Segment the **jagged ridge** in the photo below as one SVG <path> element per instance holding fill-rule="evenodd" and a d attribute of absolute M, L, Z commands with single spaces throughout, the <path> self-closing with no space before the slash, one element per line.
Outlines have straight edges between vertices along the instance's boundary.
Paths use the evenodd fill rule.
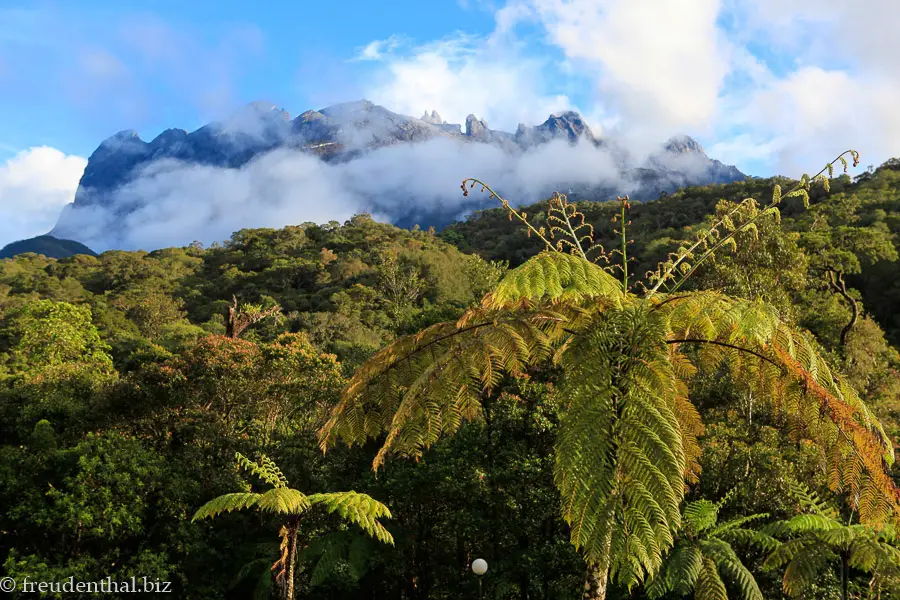
<path fill-rule="evenodd" d="M 146 166 L 162 158 L 215 167 L 238 168 L 260 155 L 279 148 L 295 149 L 313 154 L 328 162 L 348 161 L 376 148 L 397 144 L 421 142 L 437 138 L 446 138 L 464 142 L 493 144 L 513 154 L 555 140 L 586 143 L 600 148 L 606 143 L 596 136 L 578 113 L 570 111 L 552 115 L 543 123 L 532 128 L 520 123 L 515 133 L 492 130 L 485 121 L 469 114 L 464 125 L 446 123 L 435 110 L 419 119 L 398 114 L 364 99 L 305 112 L 293 119 L 289 113 L 268 102 L 252 102 L 223 122 L 212 123 L 190 133 L 180 129 L 168 129 L 149 142 L 144 142 L 135 131 L 122 131 L 105 140 L 90 157 L 76 194 L 74 204 L 64 211 L 51 235 L 77 238 L 78 230 L 67 225 L 73 208 L 101 206 L 121 215 L 129 214 L 135 207 L 116 205 L 115 191 L 134 177 Z M 634 172 L 637 180 L 646 183 L 649 197 L 655 197 L 661 191 L 672 191 L 678 185 L 722 183 L 743 179 L 744 175 L 737 169 L 709 159 L 694 139 L 685 136 L 668 141 L 644 169 Z M 689 153 L 702 159 L 699 172 L 682 173 L 671 168 L 669 156 Z M 601 195 L 615 190 L 602 190 Z"/>

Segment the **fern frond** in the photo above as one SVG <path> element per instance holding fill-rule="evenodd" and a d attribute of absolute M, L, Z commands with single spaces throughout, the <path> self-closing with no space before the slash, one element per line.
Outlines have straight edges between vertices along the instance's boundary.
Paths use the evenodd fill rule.
<path fill-rule="evenodd" d="M 239 452 L 235 452 L 236 459 L 241 467 L 255 475 L 265 482 L 276 488 L 286 488 L 288 484 L 287 480 L 275 463 L 262 454 L 259 463 L 253 461 L 243 455 Z"/>
<path fill-rule="evenodd" d="M 695 600 L 728 600 L 726 588 L 720 576 L 715 563 L 712 559 L 704 557 L 702 560 L 702 567 L 695 586 Z"/>
<path fill-rule="evenodd" d="M 697 355 L 698 368 L 714 369 L 727 362 L 734 378 L 744 383 L 757 395 L 771 400 L 776 412 L 788 418 L 791 428 L 821 445 L 828 456 L 842 459 L 829 465 L 830 480 L 835 491 L 848 491 L 851 498 L 857 498 L 856 505 L 864 522 L 880 523 L 900 506 L 900 492 L 885 469 L 893 460 L 893 445 L 869 409 L 845 380 L 830 369 L 809 337 L 794 331 L 782 321 L 773 309 L 758 302 L 733 299 L 714 292 L 697 292 L 689 295 L 660 297 L 653 301 L 653 310 L 664 315 L 670 332 L 670 343 L 692 343 L 705 346 Z"/>
<path fill-rule="evenodd" d="M 725 575 L 727 579 L 734 583 L 740 592 L 741 597 L 745 600 L 765 600 L 755 579 L 752 574 L 736 556 L 734 557 L 722 557 L 716 563 L 719 571 Z"/>
<path fill-rule="evenodd" d="M 315 587 L 326 582 L 331 575 L 344 560 L 353 537 L 348 531 L 340 531 L 327 534 L 313 540 L 299 553 L 299 560 L 313 564 L 310 580 L 310 586 Z"/>
<path fill-rule="evenodd" d="M 393 539 L 391 535 L 378 520 L 382 518 L 391 518 L 391 513 L 385 505 L 367 495 L 351 491 L 334 493 L 316 494 L 309 496 L 309 502 L 314 505 L 322 505 L 329 513 L 337 513 L 344 519 L 359 526 L 369 535 L 385 543 L 393 544 Z"/>
<path fill-rule="evenodd" d="M 196 511 L 191 520 L 193 522 L 206 518 L 212 518 L 221 514 L 252 507 L 259 502 L 261 495 L 257 493 L 247 492 L 241 492 L 222 495 L 208 502 L 202 506 Z"/>
<path fill-rule="evenodd" d="M 683 511 L 683 516 L 685 521 L 685 525 L 691 534 L 697 534 L 715 526 L 718 518 L 718 512 L 719 508 L 716 503 L 705 499 L 687 503 Z"/>
<path fill-rule="evenodd" d="M 822 571 L 826 568 L 828 563 L 834 560 L 835 555 L 822 546 L 809 545 L 805 548 L 805 552 L 796 554 L 787 566 L 783 579 L 783 590 L 792 597 L 802 597 L 811 584 L 818 580 Z M 788 544 L 783 544 L 782 548 Z"/>
<path fill-rule="evenodd" d="M 553 340 L 561 337 L 563 326 L 572 322 L 566 315 L 550 310 L 504 311 L 478 308 L 470 310 L 458 321 L 434 325 L 417 334 L 400 338 L 377 354 L 359 368 L 320 433 L 322 450 L 339 439 L 352 443 L 359 443 L 382 432 L 389 434 L 374 462 L 376 468 L 382 464 L 389 451 L 416 457 L 443 434 L 453 432 L 465 421 L 480 417 L 480 396 L 496 386 L 504 374 L 517 375 L 529 366 L 550 358 Z"/>
<path fill-rule="evenodd" d="M 740 531 L 755 531 L 742 528 L 743 526 L 754 521 L 769 517 L 768 513 L 759 513 L 757 514 L 737 517 L 715 526 L 709 531 L 707 535 L 712 538 L 722 536 L 726 536 L 733 532 Z"/>
<path fill-rule="evenodd" d="M 310 507 L 310 502 L 306 495 L 298 490 L 290 488 L 278 487 L 269 490 L 260 495 L 257 505 L 261 511 L 287 515 L 298 515 Z"/>
<path fill-rule="evenodd" d="M 555 480 L 563 500 L 563 514 L 571 529 L 571 540 L 589 561 L 610 565 L 610 575 L 627 587 L 657 572 L 665 552 L 673 544 L 672 532 L 680 523 L 679 505 L 684 494 L 683 479 L 685 464 L 681 433 L 674 409 L 677 384 L 664 344 L 648 345 L 647 340 L 658 339 L 660 322 L 632 309 L 601 315 L 594 327 L 576 338 L 567 356 L 574 357 L 565 364 L 566 378 L 560 390 L 569 407 L 561 421 L 556 446 Z"/>
<path fill-rule="evenodd" d="M 508 272 L 499 283 L 494 291 L 488 294 L 482 302 L 483 308 L 498 309 L 521 305 L 523 301 L 531 305 L 541 303 L 552 305 L 564 302 L 578 302 L 588 299 L 598 299 L 613 307 L 621 306 L 623 296 L 621 284 L 604 269 L 581 257 L 559 252 L 545 252 L 539 254 L 515 269 Z"/>

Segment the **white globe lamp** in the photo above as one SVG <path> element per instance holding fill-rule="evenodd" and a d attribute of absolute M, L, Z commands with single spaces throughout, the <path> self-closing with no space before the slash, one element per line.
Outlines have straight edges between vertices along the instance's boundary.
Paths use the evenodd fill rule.
<path fill-rule="evenodd" d="M 480 558 L 473 561 L 471 567 L 473 573 L 480 576 L 485 574 L 488 567 L 487 562 L 483 559 Z"/>

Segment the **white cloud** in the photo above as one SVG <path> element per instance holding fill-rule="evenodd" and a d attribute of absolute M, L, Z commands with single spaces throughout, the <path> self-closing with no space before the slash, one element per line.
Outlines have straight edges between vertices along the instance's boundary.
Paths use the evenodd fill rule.
<path fill-rule="evenodd" d="M 593 128 L 614 135 L 637 156 L 644 155 L 669 136 L 686 132 L 724 153 L 716 158 L 759 169 L 754 174 L 796 174 L 829 160 L 832 149 L 857 146 L 866 161 L 877 163 L 900 153 L 896 106 L 900 106 L 900 39 L 895 30 L 900 18 L 900 1 L 868 0 L 864 9 L 838 0 L 510 0 L 494 13 L 495 31 L 487 37 L 458 36 L 398 52 L 379 54 L 379 76 L 365 96 L 392 109 L 417 116 L 426 110 L 437 109 L 446 120 L 460 123 L 469 112 L 485 118 L 493 128 L 513 130 L 518 121 L 534 124 L 559 109 L 580 108 Z M 585 98 L 573 77 L 589 82 L 593 92 Z"/>
<path fill-rule="evenodd" d="M 85 158 L 66 154 L 56 149 L 44 146 L 24 150 L 0 165 L 0 246 L 16 240 L 28 238 L 46 233 L 53 227 L 63 206 L 73 201 L 76 189 L 87 162 Z"/>
<path fill-rule="evenodd" d="M 439 138 L 427 142 L 383 147 L 349 163 L 327 164 L 308 154 L 290 150 L 277 150 L 261 156 L 239 169 L 226 169 L 161 160 L 146 167 L 139 177 L 116 192 L 116 207 L 133 206 L 137 209 L 123 218 L 94 205 L 67 212 L 60 236 L 74 237 L 98 252 L 109 248 L 146 249 L 187 244 L 196 239 L 208 243 L 225 240 L 238 229 L 341 220 L 362 212 L 415 220 L 436 213 L 463 216 L 473 203 L 488 204 L 488 196 L 464 198 L 459 185 L 465 177 L 478 177 L 490 182 L 499 192 L 516 204 L 544 197 L 560 184 L 589 185 L 620 180 L 620 187 L 631 185 L 621 179 L 607 152 L 587 145 L 571 146 L 563 141 L 544 145 L 522 154 L 509 154 L 494 146 Z"/>
<path fill-rule="evenodd" d="M 377 61 L 382 60 L 390 53 L 399 47 L 403 43 L 403 39 L 399 36 L 394 35 L 384 40 L 374 40 L 361 49 L 355 60 L 362 61 Z"/>
<path fill-rule="evenodd" d="M 491 128 L 514 131 L 518 123 L 523 122 L 530 125 L 541 122 L 551 113 L 572 109 L 573 104 L 568 95 L 560 91 L 548 93 L 543 88 L 544 79 L 543 70 L 549 66 L 547 59 L 522 54 L 520 43 L 500 35 L 484 38 L 460 34 L 450 38 L 413 48 L 401 54 L 385 57 L 383 70 L 378 73 L 374 83 L 364 92 L 367 98 L 396 112 L 417 116 L 426 111 L 436 110 L 450 123 L 464 123 L 467 114 L 474 114 L 487 122 Z"/>
<path fill-rule="evenodd" d="M 461 123 L 470 112 L 486 120 L 492 128 L 513 131 L 518 123 L 537 124 L 560 110 L 580 110 L 597 133 L 609 126 L 628 138 L 628 146 L 636 156 L 649 154 L 664 140 L 677 133 L 709 134 L 720 92 L 729 69 L 732 48 L 716 26 L 720 0 L 649 0 L 627 3 L 604 0 L 513 0 L 495 12 L 495 32 L 483 38 L 461 34 L 389 56 L 379 54 L 384 66 L 365 96 L 398 112 L 416 115 L 435 109 L 448 121 Z M 581 91 L 575 77 L 588 80 L 594 93 L 580 104 L 573 100 Z M 520 27 L 538 25 L 538 29 L 521 32 Z"/>
<path fill-rule="evenodd" d="M 768 46 L 770 54 L 763 58 L 770 63 L 792 59 L 788 69 L 771 67 L 752 89 L 725 98 L 723 102 L 730 110 L 721 110 L 719 121 L 723 129 L 740 128 L 751 146 L 769 148 L 768 173 L 779 172 L 793 175 L 818 168 L 838 153 L 851 147 L 861 152 L 863 164 L 877 164 L 900 154 L 900 115 L 895 108 L 900 105 L 900 64 L 895 58 L 900 52 L 900 38 L 896 37 L 895 24 L 900 21 L 900 4 L 892 0 L 869 0 L 863 8 L 834 0 L 796 0 L 792 2 L 777 0 L 736 0 L 732 8 L 743 21 L 742 36 Z"/>
<path fill-rule="evenodd" d="M 597 85 L 598 96 L 621 114 L 632 130 L 648 130 L 658 136 L 661 131 L 671 134 L 683 129 L 702 130 L 707 127 L 729 66 L 730 46 L 717 29 L 716 22 L 720 7 L 720 0 L 650 0 L 626 2 L 611 0 L 531 0 L 527 3 L 548 33 L 552 41 L 566 56 L 592 75 Z"/>

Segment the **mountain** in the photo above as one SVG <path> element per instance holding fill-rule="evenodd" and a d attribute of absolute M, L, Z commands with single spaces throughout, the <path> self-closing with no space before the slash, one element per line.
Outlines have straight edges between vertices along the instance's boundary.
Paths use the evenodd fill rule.
<path fill-rule="evenodd" d="M 119 188 L 143 174 L 157 161 L 168 160 L 188 164 L 237 169 L 275 149 L 290 149 L 316 156 L 326 163 L 338 165 L 352 162 L 380 148 L 444 139 L 466 144 L 489 144 L 512 156 L 524 155 L 553 141 L 562 141 L 608 151 L 618 169 L 633 183 L 632 196 L 635 200 L 650 199 L 684 186 L 743 180 L 746 176 L 734 167 L 709 158 L 697 142 L 687 136 L 671 139 L 642 164 L 635 164 L 614 141 L 597 137 L 578 113 L 569 111 L 553 115 L 533 128 L 520 123 L 515 133 L 492 130 L 484 120 L 470 114 L 462 125 L 447 123 L 434 111 L 417 118 L 401 115 L 363 99 L 305 112 L 292 119 L 289 113 L 268 102 L 253 102 L 222 122 L 211 123 L 193 132 L 169 128 L 147 143 L 133 130 L 122 131 L 105 140 L 90 157 L 72 205 L 65 209 L 50 235 L 77 239 L 82 232 L 85 215 L 90 218 L 91 210 L 102 209 L 108 228 L 115 228 L 127 216 L 153 202 L 153 198 L 123 199 L 117 196 Z M 418 224 L 442 226 L 460 216 L 460 211 L 481 208 L 488 199 L 469 200 L 467 204 L 446 208 L 434 202 L 410 202 L 401 207 L 385 203 L 376 194 L 368 199 L 371 210 L 402 226 Z M 621 181 L 571 187 L 566 180 L 545 183 L 567 190 L 578 197 L 602 200 L 623 193 Z"/>
<path fill-rule="evenodd" d="M 76 241 L 65 239 L 58 239 L 49 235 L 43 235 L 29 239 L 13 242 L 0 249 L 0 259 L 12 258 L 17 255 L 31 252 L 51 258 L 64 258 L 79 254 L 96 256 L 96 253 L 86 246 Z"/>

